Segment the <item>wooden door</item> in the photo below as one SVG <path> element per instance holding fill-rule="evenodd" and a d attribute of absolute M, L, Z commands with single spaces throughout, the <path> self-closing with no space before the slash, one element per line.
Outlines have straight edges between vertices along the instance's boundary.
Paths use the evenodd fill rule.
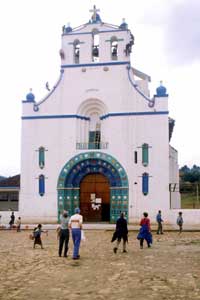
<path fill-rule="evenodd" d="M 104 175 L 100 174 L 90 174 L 85 176 L 81 182 L 80 187 L 80 204 L 81 214 L 83 215 L 84 221 L 89 222 L 87 221 L 92 222 L 109 221 L 110 219 L 110 188 L 108 180 Z M 102 202 L 101 201 L 101 205 L 99 209 L 94 209 L 92 208 L 91 197 L 92 193 L 95 198 L 100 198 Z"/>

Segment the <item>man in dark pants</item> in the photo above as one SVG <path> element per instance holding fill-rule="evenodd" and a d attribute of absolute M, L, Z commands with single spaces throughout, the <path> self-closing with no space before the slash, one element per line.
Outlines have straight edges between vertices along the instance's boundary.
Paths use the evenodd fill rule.
<path fill-rule="evenodd" d="M 114 253 L 117 253 L 118 248 L 122 238 L 123 240 L 123 252 L 126 253 L 126 244 L 128 241 L 128 234 L 127 221 L 126 221 L 124 213 L 123 212 L 120 214 L 120 218 L 117 219 L 116 225 L 116 229 L 113 235 L 111 242 L 115 241 L 117 239 L 116 245 L 113 249 Z"/>
<path fill-rule="evenodd" d="M 10 219 L 9 226 L 10 224 L 10 229 L 12 229 L 15 221 L 15 216 L 13 211 L 10 217 Z"/>
<path fill-rule="evenodd" d="M 69 238 L 69 233 L 68 224 L 69 220 L 68 213 L 67 211 L 64 211 L 62 216 L 61 217 L 60 235 L 59 240 L 59 253 L 58 253 L 60 257 L 62 256 L 62 252 L 63 246 L 64 244 L 64 257 L 67 257 L 68 248 Z"/>
<path fill-rule="evenodd" d="M 160 234 L 158 233 L 163 234 L 163 229 L 162 222 L 163 222 L 161 214 L 161 210 L 159 210 L 157 216 L 156 215 L 156 220 L 158 224 L 157 234 Z"/>

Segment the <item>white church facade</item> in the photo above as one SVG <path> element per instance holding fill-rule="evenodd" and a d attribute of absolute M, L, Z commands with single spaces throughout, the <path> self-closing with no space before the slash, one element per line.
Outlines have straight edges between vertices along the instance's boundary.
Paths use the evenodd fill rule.
<path fill-rule="evenodd" d="M 173 120 L 169 118 L 167 89 L 161 85 L 150 99 L 148 86 L 150 77 L 131 66 L 130 55 L 135 39 L 124 20 L 119 27 L 102 22 L 100 16 L 94 6 L 92 18 L 88 23 L 74 29 L 69 26 L 63 27 L 62 40 L 60 77 L 55 85 L 41 101 L 36 102 L 34 94 L 30 92 L 22 103 L 21 170 L 19 213 L 25 222 L 58 222 L 61 211 L 66 210 L 72 215 L 75 207 L 80 207 L 85 222 L 115 222 L 121 212 L 124 211 L 129 222 L 137 222 L 145 210 L 154 217 L 159 209 L 163 211 L 166 216 L 165 220 L 170 222 L 171 209 L 180 208 L 180 196 L 177 188 L 171 193 L 170 186 L 176 186 L 179 181 L 177 155 L 177 151 L 170 146 L 169 142 L 173 126 Z"/>

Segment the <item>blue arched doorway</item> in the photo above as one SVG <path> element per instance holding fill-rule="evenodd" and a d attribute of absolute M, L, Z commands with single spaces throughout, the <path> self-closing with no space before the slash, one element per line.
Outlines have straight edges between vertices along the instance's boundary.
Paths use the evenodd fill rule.
<path fill-rule="evenodd" d="M 106 177 L 109 185 L 109 222 L 115 222 L 121 211 L 125 212 L 127 219 L 128 217 L 128 207 L 129 201 L 128 196 L 129 192 L 128 187 L 128 178 L 124 169 L 118 161 L 110 155 L 100 152 L 85 152 L 77 155 L 68 161 L 63 168 L 60 173 L 58 180 L 57 191 L 58 189 L 58 219 L 62 210 L 69 210 L 70 215 L 74 213 L 74 208 L 78 206 L 80 207 L 80 197 L 81 193 L 80 188 L 81 184 L 86 176 L 91 175 L 101 174 L 102 176 Z M 92 198 L 91 200 L 91 206 L 92 204 Z"/>

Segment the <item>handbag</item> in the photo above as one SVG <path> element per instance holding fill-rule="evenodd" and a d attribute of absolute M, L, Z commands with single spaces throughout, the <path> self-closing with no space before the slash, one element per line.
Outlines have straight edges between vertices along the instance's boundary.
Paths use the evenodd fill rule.
<path fill-rule="evenodd" d="M 84 231 L 82 229 L 81 231 L 81 241 L 85 241 L 86 240 Z"/>

